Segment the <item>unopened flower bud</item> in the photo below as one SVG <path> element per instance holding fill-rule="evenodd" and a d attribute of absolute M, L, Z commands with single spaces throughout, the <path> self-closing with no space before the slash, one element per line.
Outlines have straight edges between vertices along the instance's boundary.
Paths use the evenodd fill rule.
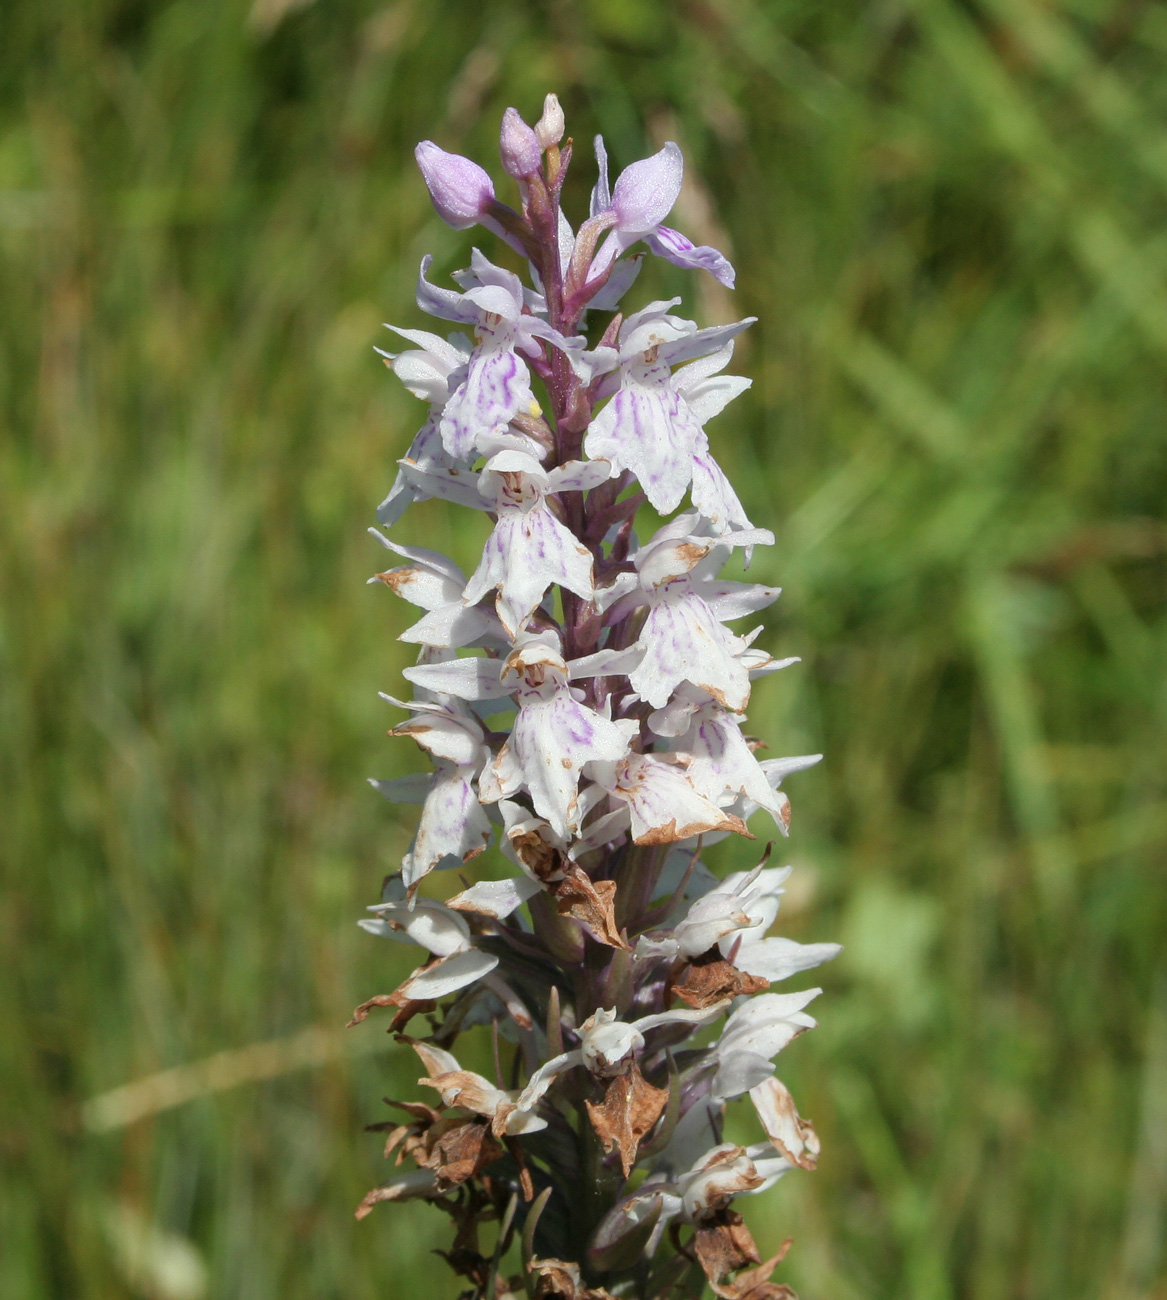
<path fill-rule="evenodd" d="M 565 118 L 556 95 L 550 92 L 545 98 L 542 115 L 534 130 L 540 146 L 546 150 L 558 144 L 565 133 Z"/>
<path fill-rule="evenodd" d="M 500 153 L 504 170 L 515 179 L 525 179 L 533 175 L 539 170 L 542 160 L 542 147 L 535 131 L 527 124 L 513 107 L 508 107 L 504 113 L 500 135 Z"/>
<path fill-rule="evenodd" d="M 477 224 L 495 196 L 493 184 L 486 171 L 469 159 L 443 150 L 429 140 L 420 142 L 415 150 L 415 157 L 435 208 L 441 218 L 454 229 L 465 229 Z"/>

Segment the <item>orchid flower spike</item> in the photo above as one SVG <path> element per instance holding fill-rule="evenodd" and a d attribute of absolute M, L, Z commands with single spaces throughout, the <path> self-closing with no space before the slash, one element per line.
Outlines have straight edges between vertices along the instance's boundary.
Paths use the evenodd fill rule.
<path fill-rule="evenodd" d="M 722 573 L 775 538 L 756 526 L 714 455 L 718 416 L 751 382 L 728 372 L 736 340 L 753 319 L 705 328 L 675 312 L 681 299 L 637 305 L 589 334 L 586 313 L 621 309 L 646 249 L 733 286 L 730 262 L 665 225 L 682 189 L 683 161 L 676 143 L 628 166 L 610 187 L 602 139 L 590 213 L 576 230 L 558 205 L 572 150 L 558 98 L 548 94 L 534 127 L 508 107 L 498 133 L 502 172 L 517 185 L 517 207 L 505 207 L 483 167 L 424 140 L 416 156 L 436 211 L 453 229 L 491 229 L 522 254 L 531 279 L 473 249 L 466 269 L 436 277 L 427 255 L 417 276 L 416 306 L 450 330 L 389 327 L 408 345 L 381 357 L 423 408 L 419 432 L 399 450 L 373 536 L 391 558 L 369 580 L 413 606 L 398 638 L 419 652 L 403 674 L 412 691 L 383 696 L 396 713 L 389 735 L 410 741 L 420 769 L 372 783 L 385 800 L 418 808 L 410 835 L 387 834 L 392 872 L 360 926 L 371 935 L 414 948 L 416 965 L 356 1009 L 353 1024 L 378 1012 L 421 1061 L 424 1099 L 396 1101 L 385 1153 L 409 1164 L 364 1197 L 358 1218 L 382 1201 L 428 1200 L 456 1217 L 458 1244 L 446 1257 L 470 1282 L 472 1300 L 522 1293 L 573 1300 L 696 1296 L 707 1282 L 722 1300 L 785 1296 L 731 1205 L 792 1171 L 814 1168 L 820 1142 L 777 1074 L 777 1057 L 815 1024 L 800 977 L 836 956 L 838 945 L 774 933 L 790 868 L 759 865 L 720 877 L 702 858 L 721 838 L 791 833 L 791 802 L 781 784 L 820 756 L 762 758 L 745 711 L 766 675 L 797 663 L 762 646 L 754 617 L 779 596 L 779 588 Z M 436 535 L 456 509 L 468 524 L 450 535 L 482 547 L 463 568 L 417 529 L 411 541 L 396 532 L 418 510 Z M 745 1107 L 765 1139 L 744 1146 L 724 1140 L 727 1107 Z M 498 1277 L 508 1238 L 499 1221 L 522 1224 L 524 1278 Z M 457 1041 L 464 1032 L 490 1037 L 485 1054 Z M 652 506 L 657 524 L 636 529 L 640 505 Z"/>

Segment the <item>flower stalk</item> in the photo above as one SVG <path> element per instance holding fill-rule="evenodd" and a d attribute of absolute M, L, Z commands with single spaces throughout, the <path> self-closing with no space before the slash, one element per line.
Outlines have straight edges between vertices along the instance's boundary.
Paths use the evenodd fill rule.
<path fill-rule="evenodd" d="M 775 992 L 772 987 L 835 956 L 838 946 L 770 936 L 789 868 L 758 867 L 718 880 L 701 859 L 706 848 L 764 814 L 786 836 L 790 809 L 781 781 L 819 757 L 761 760 L 742 725 L 754 681 L 785 666 L 732 626 L 776 600 L 777 589 L 720 576 L 726 562 L 774 539 L 752 524 L 712 454 L 704 426 L 750 383 L 723 373 L 749 319 L 705 330 L 673 312 L 680 299 L 620 310 L 647 252 L 734 284 L 729 261 L 663 224 L 679 194 L 684 161 L 675 143 L 626 168 L 611 187 L 601 139 L 590 213 L 576 233 L 559 207 L 572 152 L 558 101 L 550 95 L 534 128 L 508 108 L 499 137 L 503 170 L 518 184 L 519 206 L 503 205 L 483 167 L 423 141 L 416 156 L 437 212 L 456 229 L 485 226 L 528 262 L 530 284 L 476 250 L 452 289 L 430 280 L 428 256 L 418 274 L 418 307 L 460 328 L 447 336 L 393 326 L 412 348 L 382 356 L 429 411 L 377 516 L 393 528 L 413 502 L 435 497 L 486 513 L 493 528 L 472 575 L 439 553 L 372 531 L 401 563 L 375 577 L 422 611 L 401 638 L 420 647 L 410 699 L 384 698 L 408 716 L 391 730 L 427 752 L 432 771 L 374 785 L 387 799 L 421 805 L 417 835 L 362 927 L 421 950 L 421 962 L 400 986 L 361 1005 L 353 1023 L 385 1008 L 400 1042 L 419 1056 L 427 1099 L 390 1103 L 401 1114 L 379 1126 L 398 1171 L 362 1201 L 360 1218 L 377 1202 L 424 1198 L 449 1213 L 456 1231 L 447 1259 L 466 1284 L 462 1300 L 698 1296 L 707 1285 L 726 1300 L 777 1300 L 785 1294 L 731 1203 L 816 1160 L 819 1141 L 775 1075 L 774 1056 L 815 1022 L 804 1009 L 819 991 Z M 429 877 L 472 861 L 494 843 L 514 870 L 508 877 L 469 884 L 442 902 L 430 892 Z M 722 1139 L 727 1104 L 748 1097 L 760 1139 L 744 1147 Z M 493 1079 L 465 1066 L 453 1048 L 488 1033 Z M 669 519 L 646 538 L 634 526 L 642 503 Z M 514 1239 L 521 1242 L 517 1275 L 501 1273 Z"/>

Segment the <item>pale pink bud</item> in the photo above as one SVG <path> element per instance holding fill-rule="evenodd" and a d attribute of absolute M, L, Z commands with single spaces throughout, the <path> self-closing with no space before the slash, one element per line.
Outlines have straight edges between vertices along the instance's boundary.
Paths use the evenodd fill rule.
<path fill-rule="evenodd" d="M 565 131 L 565 118 L 556 95 L 550 92 L 545 98 L 542 116 L 533 130 L 542 149 L 548 149 L 558 144 L 562 138 Z"/>
<path fill-rule="evenodd" d="M 454 229 L 465 229 L 477 224 L 495 197 L 493 184 L 486 171 L 469 159 L 443 150 L 433 142 L 428 140 L 420 142 L 415 150 L 415 157 L 435 208 L 441 218 Z"/>
<path fill-rule="evenodd" d="M 535 131 L 527 124 L 513 107 L 508 107 L 504 113 L 500 135 L 500 153 L 504 170 L 515 179 L 525 179 L 533 175 L 539 170 L 542 159 L 542 148 Z"/>

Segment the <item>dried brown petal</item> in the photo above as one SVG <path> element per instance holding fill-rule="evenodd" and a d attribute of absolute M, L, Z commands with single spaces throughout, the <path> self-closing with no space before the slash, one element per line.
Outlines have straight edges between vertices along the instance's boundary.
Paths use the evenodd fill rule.
<path fill-rule="evenodd" d="M 725 1145 L 710 1152 L 694 1169 L 695 1178 L 690 1180 L 687 1195 L 701 1217 L 714 1216 L 726 1206 L 732 1197 L 751 1191 L 761 1185 L 764 1180 L 741 1146 Z M 717 1222 L 715 1216 L 708 1221 Z"/>
<path fill-rule="evenodd" d="M 414 1123 L 399 1124 L 389 1121 L 366 1126 L 366 1131 L 388 1132 L 384 1153 L 385 1158 L 389 1158 L 399 1145 L 403 1148 L 398 1154 L 396 1163 L 401 1164 L 404 1156 L 412 1153 L 413 1149 L 419 1142 L 423 1142 L 426 1131 L 441 1120 L 441 1113 L 429 1106 L 418 1102 L 396 1102 L 386 1098 L 386 1104 L 396 1106 L 413 1116 Z"/>
<path fill-rule="evenodd" d="M 399 1002 L 395 1001 L 396 994 L 383 994 L 377 995 L 358 1006 L 354 1011 L 351 1020 L 346 1024 L 347 1029 L 363 1022 L 368 1016 L 373 1008 L 391 1006 L 398 1006 Z"/>
<path fill-rule="evenodd" d="M 548 842 L 537 827 L 526 831 L 517 831 L 507 836 L 521 864 L 530 870 L 536 877 L 545 882 L 560 879 L 568 860 L 561 849 Z"/>
<path fill-rule="evenodd" d="M 609 1292 L 603 1289 L 586 1288 L 581 1282 L 579 1266 L 575 1263 L 556 1259 L 532 1259 L 529 1272 L 537 1275 L 535 1294 L 537 1300 L 613 1300 Z"/>
<path fill-rule="evenodd" d="M 802 1118 L 798 1113 L 792 1095 L 781 1081 L 772 1076 L 750 1090 L 750 1095 L 769 1138 L 776 1150 L 794 1164 L 805 1169 L 815 1169 L 820 1149 L 820 1142 L 811 1122 Z"/>
<path fill-rule="evenodd" d="M 369 1015 L 372 1009 L 382 1007 L 396 1007 L 398 1010 L 387 1032 L 394 1033 L 402 1032 L 410 1020 L 416 1015 L 430 1012 L 437 1006 L 434 1000 L 414 1000 L 403 994 L 400 988 L 391 994 L 377 995 L 356 1007 L 346 1027 L 352 1027 L 363 1022 Z M 419 972 L 415 970 L 410 980 Z"/>
<path fill-rule="evenodd" d="M 682 978 L 673 984 L 671 992 L 694 1009 L 701 1009 L 740 994 L 751 994 L 763 991 L 769 987 L 769 981 L 764 978 L 750 975 L 738 969 L 722 957 L 715 947 L 686 966 Z"/>
<path fill-rule="evenodd" d="M 757 838 L 749 831 L 745 822 L 739 817 L 718 810 L 717 820 L 709 819 L 678 826 L 675 818 L 665 825 L 654 827 L 633 841 L 638 846 L 651 846 L 679 842 L 700 834 L 725 831 L 735 833 L 749 839 Z"/>
<path fill-rule="evenodd" d="M 736 1282 L 732 1291 L 725 1288 L 713 1287 L 716 1293 L 730 1300 L 797 1300 L 797 1295 L 791 1288 L 783 1284 L 765 1281 L 745 1291 L 737 1289 Z"/>
<path fill-rule="evenodd" d="M 452 1122 L 430 1146 L 428 1166 L 437 1175 L 439 1191 L 443 1191 L 479 1174 L 503 1154 L 503 1147 L 487 1127 L 475 1119 Z"/>
<path fill-rule="evenodd" d="M 713 1291 L 724 1300 L 798 1300 L 794 1292 L 787 1286 L 769 1281 L 770 1275 L 787 1253 L 791 1244 L 791 1239 L 787 1239 L 776 1254 L 756 1267 L 740 1273 L 732 1282 L 726 1284 L 710 1281 Z"/>
<path fill-rule="evenodd" d="M 627 950 L 630 946 L 622 936 L 616 924 L 614 913 L 616 886 L 614 881 L 592 881 L 582 869 L 573 864 L 555 888 L 557 910 L 562 915 L 567 915 L 582 923 L 599 943 Z"/>
<path fill-rule="evenodd" d="M 412 1199 L 420 1197 L 428 1199 L 435 1197 L 437 1193 L 436 1181 L 433 1174 L 428 1170 L 420 1169 L 396 1176 L 388 1184 L 373 1189 L 363 1198 L 355 1212 L 355 1217 L 359 1220 L 365 1218 L 371 1211 L 373 1206 L 379 1202 Z"/>
<path fill-rule="evenodd" d="M 429 1129 L 421 1130 L 415 1127 L 408 1130 L 401 1144 L 395 1163 L 401 1165 L 407 1157 L 412 1159 L 421 1167 L 430 1167 L 429 1144 Z M 385 1154 L 389 1154 L 388 1144 Z"/>
<path fill-rule="evenodd" d="M 416 1101 L 401 1101 L 385 1098 L 385 1104 L 397 1107 L 412 1116 L 417 1121 L 427 1124 L 436 1123 L 441 1117 L 441 1112 L 425 1103 Z M 369 1126 L 369 1131 L 378 1131 L 384 1129 L 382 1125 Z"/>
<path fill-rule="evenodd" d="M 644 1079 L 636 1062 L 632 1060 L 630 1069 L 607 1082 L 603 1101 L 598 1104 L 586 1101 L 590 1121 L 606 1152 L 618 1147 L 624 1176 L 628 1177 L 635 1162 L 640 1142 L 655 1124 L 664 1110 L 669 1096 L 668 1090 L 655 1087 Z"/>
<path fill-rule="evenodd" d="M 415 1126 L 407 1124 L 393 1127 L 386 1125 L 378 1127 L 389 1130 L 383 1154 L 386 1159 L 390 1157 L 399 1144 L 415 1131 Z"/>
<path fill-rule="evenodd" d="M 471 1071 L 456 1070 L 418 1079 L 419 1085 L 433 1087 L 440 1093 L 447 1104 L 455 1105 L 482 1115 L 493 1115 L 501 1097 L 501 1092 L 481 1076 Z M 416 1044 L 418 1050 L 424 1045 Z"/>
<path fill-rule="evenodd" d="M 752 1237 L 740 1214 L 730 1209 L 723 1209 L 715 1216 L 700 1223 L 695 1232 L 693 1248 L 708 1280 L 716 1286 L 722 1278 L 751 1264 L 758 1264 L 762 1261 Z"/>
<path fill-rule="evenodd" d="M 393 1034 L 403 1033 L 413 1017 L 420 1014 L 426 1014 L 434 1010 L 437 1005 L 436 1001 L 425 999 L 421 1000 L 407 999 L 399 1003 L 399 1008 L 386 1032 Z"/>

